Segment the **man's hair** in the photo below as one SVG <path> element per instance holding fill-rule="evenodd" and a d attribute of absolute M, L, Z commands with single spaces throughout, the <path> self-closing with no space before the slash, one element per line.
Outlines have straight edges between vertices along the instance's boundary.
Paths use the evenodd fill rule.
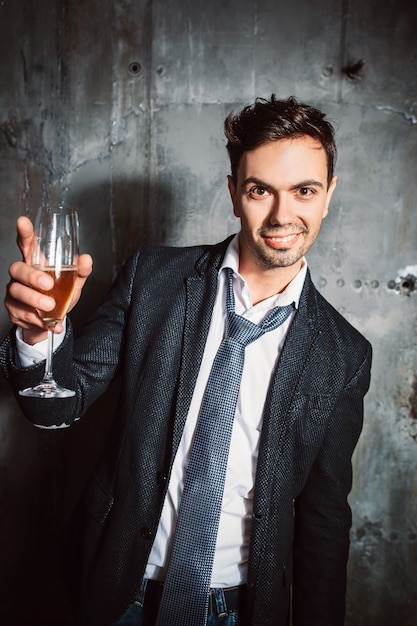
<path fill-rule="evenodd" d="M 322 145 L 326 153 L 328 169 L 328 186 L 332 180 L 336 158 L 336 149 L 333 126 L 324 119 L 325 115 L 319 110 L 311 106 L 297 102 L 296 97 L 290 97 L 286 100 L 278 100 L 273 93 L 270 99 L 257 98 L 253 104 L 246 106 L 238 113 L 231 112 L 224 122 L 224 130 L 227 141 L 226 147 L 230 158 L 232 179 L 236 182 L 240 159 L 243 154 L 269 142 L 284 139 L 290 139 L 308 136 L 318 140 Z"/>

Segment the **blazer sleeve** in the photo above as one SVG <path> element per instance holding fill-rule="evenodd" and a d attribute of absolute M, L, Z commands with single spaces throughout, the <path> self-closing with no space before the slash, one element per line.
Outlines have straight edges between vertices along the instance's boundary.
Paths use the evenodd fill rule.
<path fill-rule="evenodd" d="M 295 502 L 294 537 L 293 626 L 343 626 L 345 611 L 346 571 L 349 548 L 349 535 L 352 517 L 347 498 L 352 486 L 352 469 L 351 458 L 362 428 L 363 418 L 363 399 L 369 387 L 371 358 L 371 347 L 368 343 L 364 358 L 360 365 L 337 399 L 320 449 L 302 491 Z"/>

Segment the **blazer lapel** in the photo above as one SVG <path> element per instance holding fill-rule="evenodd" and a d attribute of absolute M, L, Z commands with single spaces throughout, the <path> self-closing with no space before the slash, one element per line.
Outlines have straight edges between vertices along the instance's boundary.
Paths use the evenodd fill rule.
<path fill-rule="evenodd" d="M 220 264 L 230 239 L 214 248 L 213 252 L 202 256 L 196 267 L 198 274 L 185 278 L 186 296 L 182 355 L 173 434 L 172 455 L 173 459 L 180 441 L 197 379 L 205 347 L 217 290 L 218 272 Z"/>
<path fill-rule="evenodd" d="M 308 361 L 313 346 L 320 332 L 319 321 L 315 299 L 315 290 L 308 272 L 300 300 L 299 307 L 289 331 L 276 369 L 272 379 L 265 405 L 262 430 L 259 449 L 257 479 L 255 489 L 255 496 L 262 499 L 262 487 L 267 488 L 269 481 L 265 481 L 264 471 L 272 472 L 275 465 L 274 459 L 285 440 L 285 433 L 291 425 L 291 417 L 290 410 L 293 397 Z"/>

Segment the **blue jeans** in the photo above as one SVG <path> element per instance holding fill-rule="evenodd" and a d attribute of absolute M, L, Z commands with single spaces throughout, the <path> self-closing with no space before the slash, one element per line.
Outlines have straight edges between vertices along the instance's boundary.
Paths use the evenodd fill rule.
<path fill-rule="evenodd" d="M 157 606 L 146 607 L 146 605 L 142 606 L 146 588 L 146 581 L 143 581 L 140 588 L 135 601 L 127 610 L 118 621 L 113 624 L 113 626 L 154 626 L 157 614 Z M 222 589 L 213 589 L 213 595 L 217 610 L 217 614 L 210 614 L 207 619 L 207 626 L 239 626 L 238 616 L 236 611 L 228 611 L 225 601 Z"/>

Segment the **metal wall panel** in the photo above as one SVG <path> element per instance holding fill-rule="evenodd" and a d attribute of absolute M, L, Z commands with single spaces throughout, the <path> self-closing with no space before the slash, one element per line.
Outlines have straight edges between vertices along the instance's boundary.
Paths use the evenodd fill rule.
<path fill-rule="evenodd" d="M 354 485 L 351 498 L 354 513 L 349 571 L 347 626 L 413 626 L 417 619 L 417 594 L 413 578 L 417 567 L 417 375 L 416 332 L 417 233 L 415 179 L 417 148 L 417 9 L 407 0 L 380 2 L 373 0 L 292 0 L 165 0 L 1 0 L 0 5 L 0 174 L 1 185 L 0 284 L 6 286 L 8 264 L 15 259 L 15 219 L 24 212 L 30 215 L 45 197 L 61 197 L 77 207 L 81 216 L 82 248 L 94 256 L 95 271 L 72 318 L 78 327 L 107 289 L 121 263 L 138 245 L 147 242 L 184 245 L 222 239 L 237 228 L 228 196 L 226 179 L 229 169 L 222 131 L 223 120 L 231 109 L 273 92 L 282 97 L 294 95 L 324 109 L 336 123 L 339 149 L 338 185 L 320 235 L 308 258 L 315 282 L 325 296 L 372 341 L 375 351 L 372 386 L 366 401 L 365 428 L 354 457 Z M 57 537 L 83 487 L 106 438 L 117 391 L 113 387 L 80 424 L 62 433 L 35 430 L 24 420 L 4 380 L 0 379 L 0 624 L 24 626 L 37 623 L 72 626 L 57 561 Z M 10 328 L 5 310 L 0 311 L 1 335 Z"/>

